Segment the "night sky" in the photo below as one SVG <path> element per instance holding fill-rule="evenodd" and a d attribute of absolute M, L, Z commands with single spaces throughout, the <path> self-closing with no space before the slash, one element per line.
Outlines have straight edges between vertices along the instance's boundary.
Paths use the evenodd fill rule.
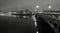
<path fill-rule="evenodd" d="M 41 7 L 39 8 L 48 9 L 48 6 L 51 5 L 53 7 L 50 9 L 57 10 L 58 9 L 59 11 L 60 7 L 60 0 L 0 0 L 0 10 L 3 11 L 19 11 L 23 9 L 27 9 L 34 10 L 37 4 L 38 5 Z"/>

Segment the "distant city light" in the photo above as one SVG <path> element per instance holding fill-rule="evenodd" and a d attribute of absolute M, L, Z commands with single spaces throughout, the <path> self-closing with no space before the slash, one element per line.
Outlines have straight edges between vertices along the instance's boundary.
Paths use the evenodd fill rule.
<path fill-rule="evenodd" d="M 23 16 L 23 18 L 26 18 L 26 16 Z"/>
<path fill-rule="evenodd" d="M 51 5 L 49 5 L 48 8 L 51 9 Z"/>

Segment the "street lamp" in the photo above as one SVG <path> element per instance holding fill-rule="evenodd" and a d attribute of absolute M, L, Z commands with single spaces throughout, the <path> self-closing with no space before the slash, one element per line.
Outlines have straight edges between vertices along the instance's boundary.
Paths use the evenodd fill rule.
<path fill-rule="evenodd" d="M 42 7 L 41 10 L 39 5 L 36 5 L 36 7 L 35 12 L 40 13 L 42 13 Z M 39 9 L 40 9 L 40 10 L 39 11 Z"/>
<path fill-rule="evenodd" d="M 51 5 L 49 5 L 48 8 L 51 9 Z"/>
<path fill-rule="evenodd" d="M 39 5 L 36 5 L 35 12 L 38 11 L 39 7 Z"/>
<path fill-rule="evenodd" d="M 37 5 L 36 8 L 39 9 L 39 5 Z"/>

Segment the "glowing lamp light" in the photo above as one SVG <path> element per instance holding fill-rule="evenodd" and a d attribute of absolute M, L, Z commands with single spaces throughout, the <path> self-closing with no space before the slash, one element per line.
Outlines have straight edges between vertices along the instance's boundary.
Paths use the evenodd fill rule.
<path fill-rule="evenodd" d="M 39 5 L 36 5 L 35 11 L 38 11 L 39 7 Z"/>
<path fill-rule="evenodd" d="M 49 5 L 48 8 L 51 9 L 51 5 Z"/>
<path fill-rule="evenodd" d="M 35 33 L 40 33 L 38 31 Z"/>
<path fill-rule="evenodd" d="M 39 8 L 39 5 L 37 5 L 36 8 Z"/>

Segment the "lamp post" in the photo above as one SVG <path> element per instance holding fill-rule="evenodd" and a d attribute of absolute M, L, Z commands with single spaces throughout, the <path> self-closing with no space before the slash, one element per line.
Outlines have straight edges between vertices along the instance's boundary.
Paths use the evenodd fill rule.
<path fill-rule="evenodd" d="M 41 10 L 39 5 L 36 5 L 36 7 L 35 12 L 40 13 L 42 13 L 43 12 L 41 7 Z M 40 9 L 40 10 L 39 11 L 39 9 Z"/>
<path fill-rule="evenodd" d="M 35 13 L 39 11 L 39 5 L 36 5 L 35 12 Z"/>

